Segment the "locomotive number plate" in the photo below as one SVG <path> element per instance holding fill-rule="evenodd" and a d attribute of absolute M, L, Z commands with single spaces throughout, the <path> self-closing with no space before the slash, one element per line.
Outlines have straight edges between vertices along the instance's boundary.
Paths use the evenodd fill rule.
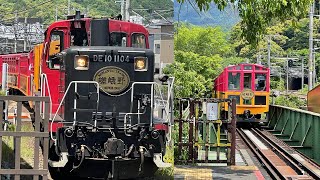
<path fill-rule="evenodd" d="M 103 92 L 111 94 L 116 94 L 121 92 L 126 89 L 129 85 L 130 81 L 129 74 L 128 76 L 127 72 L 120 68 L 112 66 L 107 66 L 97 71 L 95 75 L 94 76 L 93 80 L 99 83 L 99 87 Z"/>
<path fill-rule="evenodd" d="M 241 93 L 240 95 L 243 99 L 248 100 L 252 99 L 254 96 L 254 92 L 250 89 L 244 89 Z"/>

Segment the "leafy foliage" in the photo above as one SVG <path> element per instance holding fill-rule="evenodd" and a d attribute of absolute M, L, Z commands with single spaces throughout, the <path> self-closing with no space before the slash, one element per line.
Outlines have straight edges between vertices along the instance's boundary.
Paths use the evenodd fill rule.
<path fill-rule="evenodd" d="M 266 31 L 266 29 L 275 19 L 283 21 L 287 19 L 292 18 L 298 19 L 307 15 L 307 11 L 311 1 L 309 0 L 264 0 L 260 1 L 254 0 L 194 0 L 198 6 L 201 11 L 205 11 L 209 9 L 211 3 L 215 3 L 220 10 L 222 10 L 227 6 L 229 2 L 234 6 L 238 7 L 240 17 L 242 18 L 241 25 L 242 32 L 241 35 L 251 44 L 257 44 L 262 37 L 262 36 Z M 176 0 L 181 3 L 186 2 L 186 0 Z"/>
<path fill-rule="evenodd" d="M 13 22 L 15 18 L 15 11 L 18 17 L 37 17 L 42 18 L 45 23 L 48 24 L 52 23 L 55 19 L 56 11 L 57 8 L 57 13 L 58 19 L 65 19 L 67 14 L 67 10 L 68 0 L 56 0 L 52 1 L 36 0 L 0 0 L 0 17 L 2 21 L 7 22 Z M 78 10 L 90 17 L 110 17 L 111 15 L 115 15 L 120 14 L 120 3 L 115 3 L 115 1 L 103 0 L 95 0 L 94 2 L 89 0 L 71 0 L 71 14 Z M 155 0 L 132 0 L 131 3 L 132 9 L 134 9 L 140 14 L 148 18 L 152 15 L 159 17 L 158 15 L 151 13 L 155 9 L 163 9 L 167 10 L 173 7 L 172 1 L 168 0 L 157 1 Z M 173 11 L 162 12 L 161 15 L 167 18 L 173 16 Z M 143 9 L 141 10 L 136 10 L 137 9 Z"/>
<path fill-rule="evenodd" d="M 224 67 L 228 66 L 230 64 L 237 64 L 243 61 L 243 58 L 235 57 L 235 54 L 233 50 L 232 44 L 229 43 L 227 34 L 218 27 L 203 27 L 183 25 L 181 27 L 177 28 L 174 40 L 175 46 L 175 62 L 164 69 L 164 73 L 172 75 L 176 78 L 175 85 L 175 97 L 211 97 L 211 95 L 213 80 L 215 78 L 220 74 Z"/>
<path fill-rule="evenodd" d="M 283 96 L 276 97 L 275 102 L 276 105 L 280 105 L 288 107 L 296 108 L 300 108 L 301 107 L 306 106 L 306 101 L 299 99 L 299 97 L 292 95 L 281 95 Z"/>

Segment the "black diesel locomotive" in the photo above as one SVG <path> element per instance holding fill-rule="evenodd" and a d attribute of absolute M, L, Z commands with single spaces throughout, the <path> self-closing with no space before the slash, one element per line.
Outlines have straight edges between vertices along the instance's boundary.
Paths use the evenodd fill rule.
<path fill-rule="evenodd" d="M 152 176 L 159 167 L 167 167 L 171 165 L 162 161 L 162 157 L 165 153 L 168 132 L 170 128 L 170 122 L 154 116 L 155 106 L 154 57 L 153 51 L 145 48 L 123 47 L 110 46 L 110 35 L 108 27 L 109 20 L 92 20 L 90 27 L 90 46 L 72 46 L 49 58 L 52 67 L 58 67 L 60 74 L 60 86 L 64 92 L 50 125 L 52 141 L 50 141 L 49 168 L 51 176 L 55 179 L 65 179 L 70 176 L 88 177 L 110 179 L 122 179 Z"/>

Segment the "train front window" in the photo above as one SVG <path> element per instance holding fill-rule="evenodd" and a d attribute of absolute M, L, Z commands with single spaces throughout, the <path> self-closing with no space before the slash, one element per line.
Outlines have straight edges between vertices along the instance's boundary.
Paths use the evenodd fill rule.
<path fill-rule="evenodd" d="M 244 88 L 245 88 L 251 89 L 251 85 L 252 79 L 251 81 L 252 78 L 251 73 L 244 73 Z"/>
<path fill-rule="evenodd" d="M 85 24 L 84 22 L 75 21 L 71 23 L 70 32 L 70 42 L 71 46 L 88 46 L 88 36 L 86 31 Z"/>
<path fill-rule="evenodd" d="M 49 53 L 49 61 L 47 61 L 47 66 L 51 69 L 60 69 L 60 61 L 58 57 L 56 55 L 64 49 L 63 44 L 63 34 L 65 34 L 61 31 L 53 31 L 51 34 L 50 38 Z"/>
<path fill-rule="evenodd" d="M 145 35 L 143 34 L 135 33 L 133 34 L 132 35 L 132 47 L 141 48 L 146 48 Z"/>
<path fill-rule="evenodd" d="M 110 46 L 113 46 L 126 47 L 127 37 L 126 39 L 127 35 L 126 33 L 118 32 L 112 32 L 110 35 Z"/>
<path fill-rule="evenodd" d="M 229 90 L 240 90 L 240 73 L 234 72 L 229 72 L 228 81 L 228 86 Z"/>
<path fill-rule="evenodd" d="M 255 90 L 258 91 L 265 91 L 266 89 L 266 74 L 258 73 L 256 73 L 255 78 Z"/>

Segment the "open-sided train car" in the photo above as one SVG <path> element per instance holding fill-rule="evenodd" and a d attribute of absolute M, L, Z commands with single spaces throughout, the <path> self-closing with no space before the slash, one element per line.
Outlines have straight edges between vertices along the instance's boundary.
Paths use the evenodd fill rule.
<path fill-rule="evenodd" d="M 307 97 L 307 106 L 308 110 L 313 112 L 320 113 L 320 85 L 319 85 L 315 87 L 310 91 L 308 92 Z"/>
<path fill-rule="evenodd" d="M 84 18 L 78 11 L 75 15 L 66 20 L 55 22 L 47 28 L 43 44 L 36 45 L 30 53 L 23 53 L 0 55 L 0 64 L 8 63 L 8 85 L 15 94 L 34 96 L 49 96 L 51 101 L 50 110 L 50 121 L 49 128 L 50 134 L 49 169 L 53 179 L 65 179 L 69 176 L 75 175 L 85 177 L 123 179 L 151 175 L 160 167 L 169 166 L 161 160 L 165 152 L 170 126 L 170 114 L 172 110 L 169 103 L 165 102 L 163 99 L 170 100 L 170 96 L 162 99 L 165 117 L 160 119 L 155 117 L 155 93 L 157 85 L 154 81 L 154 55 L 148 44 L 148 32 L 143 26 L 129 22 L 107 18 L 103 19 Z M 33 105 L 29 103 L 25 104 L 33 113 Z M 172 92 L 172 84 L 171 84 L 168 90 Z"/>
<path fill-rule="evenodd" d="M 235 65 L 231 65 L 225 68 L 221 74 L 214 80 L 213 97 L 218 98 L 227 98 L 231 99 L 235 98 L 237 102 L 236 115 L 237 113 L 237 122 L 260 122 L 265 121 L 261 118 L 263 114 L 268 112 L 269 106 L 270 76 L 270 72 L 269 68 L 263 66 L 258 64 L 249 64 L 245 63 L 243 64 Z M 225 104 L 221 107 L 222 113 L 221 115 L 223 119 L 223 115 L 229 110 L 227 104 Z"/>

